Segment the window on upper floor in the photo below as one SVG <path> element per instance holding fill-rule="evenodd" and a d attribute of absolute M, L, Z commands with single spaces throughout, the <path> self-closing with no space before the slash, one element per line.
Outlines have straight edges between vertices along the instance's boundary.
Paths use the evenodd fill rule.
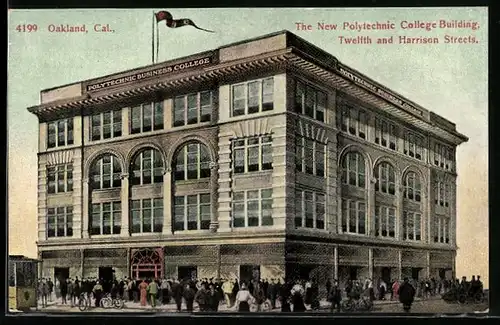
<path fill-rule="evenodd" d="M 92 183 L 92 189 L 98 189 L 115 188 L 121 186 L 121 166 L 119 162 L 118 158 L 110 154 L 106 154 L 93 163 L 91 170 L 91 174 L 90 176 Z"/>
<path fill-rule="evenodd" d="M 47 145 L 48 148 L 60 147 L 62 146 L 71 145 L 74 143 L 73 134 L 74 130 L 73 125 L 73 118 L 60 119 L 56 121 L 48 122 Z"/>
<path fill-rule="evenodd" d="M 433 164 L 438 167 L 447 170 L 451 170 L 452 168 L 453 163 L 454 159 L 453 160 L 454 155 L 453 150 L 451 147 L 438 143 L 434 143 L 433 160 Z"/>
<path fill-rule="evenodd" d="M 342 220 L 341 225 L 343 233 L 366 234 L 366 207 L 365 202 L 357 200 L 343 198 L 341 207 L 342 213 Z"/>
<path fill-rule="evenodd" d="M 423 160 L 423 145 L 424 141 L 422 137 L 411 132 L 405 132 L 404 137 L 404 154 L 410 157 L 415 158 L 419 160 Z"/>
<path fill-rule="evenodd" d="M 343 104 L 341 110 L 341 130 L 351 135 L 359 137 L 363 139 L 367 139 L 367 132 L 368 116 L 366 112 L 360 109 L 355 108 L 350 105 Z"/>
<path fill-rule="evenodd" d="M 154 198 L 150 199 L 132 200 L 130 207 L 131 217 L 131 233 L 145 233 L 162 232 L 163 222 L 163 198 Z"/>
<path fill-rule="evenodd" d="M 122 136 L 122 112 L 120 108 L 119 110 L 115 110 L 101 113 L 95 114 L 91 116 L 91 140 L 95 141 L 103 139 L 108 139 Z"/>
<path fill-rule="evenodd" d="M 348 152 L 343 158 L 341 162 L 342 176 L 342 183 L 358 187 L 365 188 L 366 183 L 365 180 L 366 174 L 365 163 L 365 159 L 360 153 L 356 152 Z"/>
<path fill-rule="evenodd" d="M 397 150 L 397 130 L 395 125 L 377 117 L 375 120 L 375 143 L 392 150 Z"/>
<path fill-rule="evenodd" d="M 273 77 L 265 78 L 266 79 L 255 80 L 233 85 L 231 86 L 232 92 L 232 115 L 233 117 L 267 111 L 273 110 L 274 106 L 273 102 L 274 98 L 274 82 Z"/>
<path fill-rule="evenodd" d="M 237 191 L 233 192 L 232 199 L 232 224 L 234 228 L 245 227 L 273 226 L 272 211 L 272 206 L 273 202 L 272 195 L 272 189 L 261 189 L 259 190 Z"/>
<path fill-rule="evenodd" d="M 69 237 L 73 236 L 73 206 L 65 206 L 67 207 L 47 208 L 47 238 L 56 237 Z"/>
<path fill-rule="evenodd" d="M 395 171 L 394 167 L 390 164 L 386 162 L 382 162 L 375 167 L 374 175 L 376 179 L 375 188 L 376 192 L 387 193 L 385 194 L 395 195 L 395 186 L 396 182 Z"/>
<path fill-rule="evenodd" d="M 211 202 L 209 193 L 201 193 L 203 194 L 198 194 L 179 196 L 175 196 L 174 203 L 174 231 L 193 230 L 198 230 L 209 229 L 211 216 Z"/>
<path fill-rule="evenodd" d="M 434 242 L 445 243 L 449 243 L 450 233 L 450 221 L 448 217 L 442 216 L 435 216 L 434 219 L 435 224 L 434 225 Z"/>
<path fill-rule="evenodd" d="M 300 172 L 318 176 L 323 177 L 325 176 L 325 157 L 326 145 L 310 138 L 306 137 L 296 134 L 296 141 L 295 145 L 296 155 L 296 170 Z"/>
<path fill-rule="evenodd" d="M 205 122 L 210 122 L 212 113 L 212 103 L 213 99 L 212 91 L 204 91 L 202 92 L 194 93 L 175 97 L 173 101 L 173 126 L 175 127 L 200 123 Z"/>
<path fill-rule="evenodd" d="M 295 112 L 299 114 L 305 115 L 313 119 L 323 122 L 325 122 L 325 114 L 327 103 L 327 97 L 326 93 L 318 90 L 311 86 L 304 83 L 300 81 L 296 81 L 295 86 Z"/>
<path fill-rule="evenodd" d="M 403 180 L 403 191 L 404 189 L 403 197 L 409 200 L 415 201 L 417 202 L 421 202 L 421 184 L 420 177 L 414 172 L 408 172 Z"/>
<path fill-rule="evenodd" d="M 262 135 L 264 136 L 259 136 L 240 139 L 236 139 L 232 141 L 233 157 L 233 170 L 235 174 L 266 170 L 272 170 L 272 137 L 269 135 Z"/>
<path fill-rule="evenodd" d="M 325 194 L 311 191 L 295 190 L 295 227 L 300 227 L 321 229 L 325 229 Z"/>
<path fill-rule="evenodd" d="M 131 134 L 134 134 L 158 130 L 162 130 L 164 127 L 164 119 L 163 115 L 164 113 L 163 100 L 158 102 L 150 102 L 141 104 L 137 106 L 131 108 L 131 113 L 130 126 Z"/>
<path fill-rule="evenodd" d="M 155 183 L 163 183 L 163 173 L 164 169 L 161 154 L 158 150 L 154 149 L 145 149 L 136 155 L 131 165 L 131 185 L 143 185 Z"/>
<path fill-rule="evenodd" d="M 175 167 L 175 181 L 186 180 L 190 180 L 206 178 L 210 177 L 210 155 L 208 149 L 204 144 L 198 143 L 190 143 L 183 146 L 177 153 Z"/>
<path fill-rule="evenodd" d="M 93 203 L 91 212 L 92 211 L 90 223 L 91 226 L 90 231 L 90 235 L 95 235 L 120 234 L 121 226 L 121 201 L 113 201 L 115 202 Z"/>
<path fill-rule="evenodd" d="M 451 194 L 450 184 L 446 182 L 439 180 L 436 181 L 435 196 L 435 204 L 441 206 L 445 207 L 449 207 L 449 203 Z"/>
<path fill-rule="evenodd" d="M 380 237 L 388 237 L 395 238 L 396 224 L 396 215 L 395 208 L 391 207 L 383 206 L 377 206 L 375 209 L 375 236 Z"/>
<path fill-rule="evenodd" d="M 408 211 L 403 211 L 403 240 L 410 240 L 421 241 L 421 214 L 419 213 Z"/>
<path fill-rule="evenodd" d="M 47 192 L 50 194 L 58 193 L 69 192 L 73 191 L 73 164 L 61 164 L 47 167 Z"/>

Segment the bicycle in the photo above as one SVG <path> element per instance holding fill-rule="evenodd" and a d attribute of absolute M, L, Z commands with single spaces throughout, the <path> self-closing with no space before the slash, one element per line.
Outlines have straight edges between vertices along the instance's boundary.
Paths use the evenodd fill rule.
<path fill-rule="evenodd" d="M 373 306 L 373 302 L 367 297 L 361 297 L 358 299 L 350 298 L 341 302 L 341 309 L 344 311 L 368 311 L 372 310 Z"/>
<path fill-rule="evenodd" d="M 90 308 L 90 301 L 87 299 L 86 294 L 87 293 L 81 293 L 79 297 L 78 303 L 78 307 L 80 311 L 84 311 Z"/>

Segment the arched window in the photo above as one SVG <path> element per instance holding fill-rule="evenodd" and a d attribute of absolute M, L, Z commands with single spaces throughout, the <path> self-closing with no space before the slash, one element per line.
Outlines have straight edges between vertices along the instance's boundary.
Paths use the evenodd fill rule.
<path fill-rule="evenodd" d="M 161 154 L 158 150 L 154 149 L 146 149 L 137 154 L 134 159 L 131 166 L 131 185 L 142 185 L 154 183 L 163 183 L 163 163 L 161 158 Z"/>
<path fill-rule="evenodd" d="M 404 198 L 418 202 L 421 202 L 421 182 L 419 176 L 414 172 L 408 172 L 405 177 L 404 180 L 403 184 L 404 188 Z"/>
<path fill-rule="evenodd" d="M 90 177 L 92 184 L 92 189 L 102 189 L 120 187 L 121 185 L 121 174 L 122 170 L 118 159 L 115 155 L 107 154 L 95 161 L 91 168 L 91 173 Z"/>
<path fill-rule="evenodd" d="M 396 194 L 395 193 L 395 171 L 394 167 L 390 164 L 386 162 L 381 162 L 375 169 L 375 176 L 377 180 L 375 186 L 375 190 L 384 193 L 392 195 Z"/>
<path fill-rule="evenodd" d="M 342 166 L 342 183 L 364 188 L 365 186 L 365 162 L 364 158 L 360 153 L 354 152 L 349 152 L 344 156 L 341 164 Z"/>
<path fill-rule="evenodd" d="M 210 177 L 210 157 L 209 152 L 206 146 L 200 143 L 190 143 L 183 146 L 177 153 L 175 164 L 175 180 L 183 180 L 198 179 Z"/>

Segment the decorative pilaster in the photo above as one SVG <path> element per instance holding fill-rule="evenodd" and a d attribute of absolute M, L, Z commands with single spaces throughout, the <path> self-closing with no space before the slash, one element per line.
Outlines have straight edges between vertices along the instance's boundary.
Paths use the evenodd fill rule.
<path fill-rule="evenodd" d="M 218 164 L 215 162 L 211 162 L 209 166 L 210 168 L 210 186 L 211 207 L 210 232 L 216 232 L 219 226 L 218 219 L 218 203 L 217 205 L 218 199 Z"/>
<path fill-rule="evenodd" d="M 334 246 L 334 257 L 333 255 L 334 261 L 334 279 L 338 280 L 338 266 L 339 262 L 338 253 L 338 246 Z"/>
<path fill-rule="evenodd" d="M 89 179 L 87 178 L 88 179 L 83 179 L 83 196 L 82 200 L 83 204 L 82 215 L 82 238 L 89 238 L 89 200 Z"/>
<path fill-rule="evenodd" d="M 371 279 L 373 279 L 373 248 L 368 248 L 368 277 Z"/>
<path fill-rule="evenodd" d="M 164 171 L 163 178 L 163 225 L 162 234 L 172 234 L 172 199 L 173 201 L 172 194 L 172 187 L 171 168 L 167 167 Z"/>
<path fill-rule="evenodd" d="M 398 250 L 398 269 L 397 267 L 398 280 L 402 280 L 402 250 Z"/>
<path fill-rule="evenodd" d="M 426 277 L 429 278 L 430 278 L 431 274 L 430 273 L 430 252 L 428 251 L 424 254 L 426 254 Z"/>
<path fill-rule="evenodd" d="M 397 209 L 396 214 L 397 230 L 396 238 L 401 241 L 405 239 L 403 238 L 404 232 L 404 224 L 403 220 L 404 206 L 404 186 L 400 186 L 400 195 L 397 201 Z"/>
<path fill-rule="evenodd" d="M 219 136 L 219 141 L 218 162 L 219 166 L 218 171 L 217 208 L 216 212 L 218 217 L 217 219 L 218 225 L 218 232 L 225 231 L 231 231 L 231 189 L 232 185 L 231 152 L 231 138 L 233 137 L 233 133 L 229 132 L 224 133 L 220 131 Z"/>
<path fill-rule="evenodd" d="M 378 180 L 376 178 L 372 176 L 368 185 L 367 196 L 368 196 L 367 203 L 367 213 L 368 229 L 366 229 L 366 233 L 370 235 L 368 236 L 374 237 L 375 235 L 375 208 L 376 210 L 375 203 L 375 184 Z M 372 171 L 369 173 L 372 174 Z"/>
<path fill-rule="evenodd" d="M 132 276 L 131 271 L 131 249 L 129 246 L 127 249 L 127 265 L 126 263 L 127 267 L 127 276 L 131 277 Z"/>
<path fill-rule="evenodd" d="M 129 175 L 124 172 L 121 176 L 121 218 L 122 216 L 121 225 L 121 236 L 130 236 L 129 219 Z"/>

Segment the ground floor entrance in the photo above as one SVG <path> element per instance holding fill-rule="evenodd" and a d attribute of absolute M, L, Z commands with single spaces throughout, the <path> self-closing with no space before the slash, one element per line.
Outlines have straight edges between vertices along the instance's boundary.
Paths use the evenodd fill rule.
<path fill-rule="evenodd" d="M 241 281 L 246 282 L 255 281 L 259 281 L 260 279 L 261 270 L 260 269 L 260 265 L 240 265 L 239 268 L 239 276 Z"/>
<path fill-rule="evenodd" d="M 164 269 L 163 260 L 164 262 L 163 249 L 151 249 L 147 248 L 145 249 L 138 249 L 134 251 L 131 257 L 131 276 L 137 279 L 156 279 L 163 278 Z"/>
<path fill-rule="evenodd" d="M 180 280 L 189 280 L 196 279 L 198 278 L 197 273 L 197 266 L 179 266 L 177 269 L 177 278 Z"/>
<path fill-rule="evenodd" d="M 54 270 L 54 279 L 59 281 L 61 284 L 61 282 L 65 282 L 69 277 L 69 271 L 70 271 L 68 267 L 63 268 L 57 267 L 55 267 Z"/>

